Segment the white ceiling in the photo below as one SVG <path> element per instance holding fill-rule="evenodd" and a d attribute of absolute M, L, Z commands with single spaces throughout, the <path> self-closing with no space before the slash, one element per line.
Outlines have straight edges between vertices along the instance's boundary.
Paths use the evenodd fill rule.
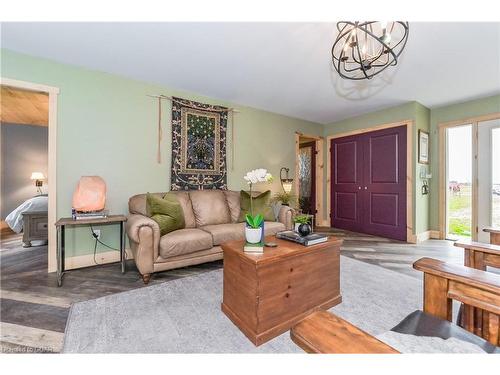
<path fill-rule="evenodd" d="M 2 23 L 1 47 L 29 54 L 150 82 L 320 123 L 329 123 L 353 116 L 415 100 L 429 107 L 434 107 L 500 93 L 500 23 L 415 23 L 410 23 L 409 41 L 397 67 L 388 69 L 384 76 L 357 83 L 340 79 L 332 67 L 330 49 L 336 33 L 334 23 Z"/>

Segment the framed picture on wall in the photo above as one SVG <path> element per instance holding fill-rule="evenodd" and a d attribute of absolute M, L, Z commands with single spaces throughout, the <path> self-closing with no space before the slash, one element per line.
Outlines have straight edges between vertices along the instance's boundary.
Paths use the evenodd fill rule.
<path fill-rule="evenodd" d="M 418 134 L 418 162 L 421 164 L 429 164 L 429 133 L 419 129 Z"/>

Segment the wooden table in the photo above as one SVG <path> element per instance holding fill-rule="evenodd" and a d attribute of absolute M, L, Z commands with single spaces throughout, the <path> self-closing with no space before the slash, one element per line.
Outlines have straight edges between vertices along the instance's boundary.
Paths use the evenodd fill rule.
<path fill-rule="evenodd" d="M 307 247 L 288 241 L 269 237 L 265 240 L 277 243 L 278 247 L 274 248 L 265 247 L 263 255 L 243 252 L 244 241 L 233 241 L 222 244 L 224 255 L 222 310 L 241 331 L 257 346 L 275 337 L 288 330 L 295 324 L 314 311 L 331 308 L 341 302 L 340 285 L 340 247 L 342 240 L 331 236 L 327 242 Z"/>
<path fill-rule="evenodd" d="M 119 224 L 120 228 L 120 260 L 122 273 L 125 273 L 125 257 L 124 234 L 124 224 L 127 220 L 127 217 L 123 215 L 111 215 L 105 218 L 75 220 L 71 218 L 60 218 L 55 224 L 57 228 L 57 281 L 59 288 L 62 284 L 62 278 L 65 272 L 65 227 L 68 226 L 93 225 L 102 225 Z"/>

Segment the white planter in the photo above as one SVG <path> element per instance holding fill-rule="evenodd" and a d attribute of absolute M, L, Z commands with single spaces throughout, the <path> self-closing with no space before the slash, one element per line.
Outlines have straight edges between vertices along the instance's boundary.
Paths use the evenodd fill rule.
<path fill-rule="evenodd" d="M 294 226 L 294 231 L 297 232 L 298 232 L 298 228 L 300 225 L 300 223 L 295 223 Z"/>
<path fill-rule="evenodd" d="M 253 244 L 258 243 L 261 241 L 262 233 L 262 228 L 253 228 L 245 227 L 245 233 L 246 241 Z"/>

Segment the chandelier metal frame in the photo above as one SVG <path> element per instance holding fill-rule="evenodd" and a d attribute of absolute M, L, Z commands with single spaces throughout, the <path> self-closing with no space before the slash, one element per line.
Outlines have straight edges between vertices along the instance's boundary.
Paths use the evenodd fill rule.
<path fill-rule="evenodd" d="M 384 33 L 380 36 L 374 35 L 374 26 L 380 21 L 367 21 L 361 22 L 341 21 L 337 23 L 338 35 L 331 49 L 333 65 L 340 76 L 345 79 L 356 80 L 370 79 L 382 72 L 390 66 L 395 66 L 398 62 L 398 58 L 404 50 L 408 39 L 409 31 L 409 23 L 401 21 L 393 21 L 390 33 L 383 28 Z M 367 51 L 363 52 L 360 46 L 361 39 L 364 39 L 365 43 L 364 48 L 368 48 L 368 41 L 374 45 L 379 44 L 379 51 L 374 55 L 368 56 Z M 402 33 L 401 37 L 393 45 L 386 36 L 391 34 L 396 26 L 401 29 Z M 382 60 L 383 54 L 387 56 L 386 62 Z M 351 55 L 347 54 L 351 48 Z M 340 49 L 337 47 L 342 43 Z"/>

